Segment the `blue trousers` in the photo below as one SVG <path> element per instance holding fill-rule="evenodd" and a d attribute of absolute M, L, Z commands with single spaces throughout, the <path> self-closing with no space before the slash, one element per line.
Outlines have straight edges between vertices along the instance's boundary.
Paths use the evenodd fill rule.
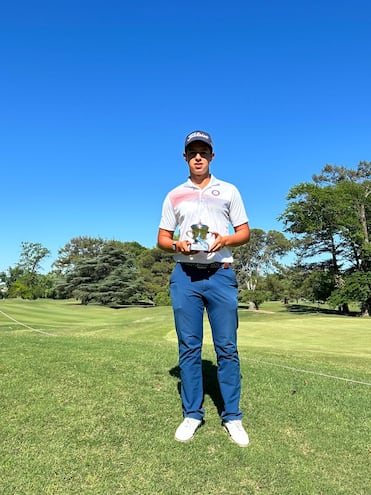
<path fill-rule="evenodd" d="M 240 364 L 237 348 L 238 306 L 237 297 L 238 293 L 236 276 L 232 268 L 198 269 L 177 262 L 170 279 L 170 292 L 173 308 L 176 331 L 178 339 L 183 416 L 202 420 L 204 414 L 203 401 L 204 397 L 203 388 L 202 363 L 203 323 L 204 310 L 206 309 L 211 328 L 213 341 L 217 359 L 217 374 L 219 386 L 223 402 L 222 420 L 227 421 L 243 418 L 239 406 L 241 385 Z"/>

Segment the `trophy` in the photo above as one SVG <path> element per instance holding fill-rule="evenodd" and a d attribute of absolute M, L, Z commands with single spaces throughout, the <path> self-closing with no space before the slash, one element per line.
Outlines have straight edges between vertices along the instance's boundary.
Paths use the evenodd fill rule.
<path fill-rule="evenodd" d="M 213 234 L 208 230 L 208 226 L 200 222 L 196 224 L 191 225 L 191 229 L 185 233 L 194 240 L 190 247 L 190 251 L 204 251 L 209 252 L 209 245 L 207 241 Z"/>

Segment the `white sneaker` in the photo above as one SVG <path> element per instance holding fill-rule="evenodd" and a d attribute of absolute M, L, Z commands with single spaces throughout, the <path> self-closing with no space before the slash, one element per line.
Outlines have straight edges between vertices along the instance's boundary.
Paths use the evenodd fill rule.
<path fill-rule="evenodd" d="M 231 440 L 241 447 L 247 447 L 249 443 L 249 439 L 248 435 L 243 426 L 241 420 L 232 420 L 227 422 L 223 422 L 223 426 L 230 436 Z"/>
<path fill-rule="evenodd" d="M 186 442 L 192 439 L 196 431 L 202 424 L 202 420 L 186 417 L 176 430 L 175 435 L 175 440 L 182 442 Z"/>

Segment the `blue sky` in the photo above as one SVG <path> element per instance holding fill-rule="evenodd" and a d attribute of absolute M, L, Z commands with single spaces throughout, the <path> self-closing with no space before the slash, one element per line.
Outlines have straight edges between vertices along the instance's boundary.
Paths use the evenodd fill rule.
<path fill-rule="evenodd" d="M 0 272 L 18 263 L 22 241 L 40 243 L 52 252 L 45 266 L 46 272 L 60 249 L 74 237 L 87 236 L 138 242 L 147 247 L 155 247 L 162 202 L 167 192 L 187 178 L 187 166 L 182 157 L 184 135 L 196 129 L 208 130 L 213 137 L 216 155 L 211 170 L 218 178 L 235 183 L 243 196 L 252 228 L 283 230 L 277 218 L 287 205 L 285 198 L 291 186 L 308 181 L 328 163 L 355 168 L 361 160 L 371 161 L 371 3 L 367 0 L 256 1 L 242 0 L 226 2 L 215 0 L 196 1 L 152 0 L 130 2 L 109 0 L 0 1 L 0 180 L 1 185 Z"/>

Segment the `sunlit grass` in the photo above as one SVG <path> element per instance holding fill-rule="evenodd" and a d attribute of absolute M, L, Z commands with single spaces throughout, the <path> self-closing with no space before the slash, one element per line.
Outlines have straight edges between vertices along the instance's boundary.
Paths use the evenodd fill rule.
<path fill-rule="evenodd" d="M 221 427 L 216 405 L 218 398 L 215 394 L 215 359 L 207 323 L 205 332 L 204 363 L 208 381 L 205 394 L 206 423 L 189 444 L 179 444 L 173 440 L 174 432 L 182 417 L 178 389 L 177 348 L 170 308 L 131 308 L 115 310 L 98 306 L 82 306 L 73 301 L 34 301 L 0 300 L 0 310 L 17 320 L 18 324 L 0 313 L 0 446 L 0 490 L 5 495 L 141 494 L 188 495 L 255 494 L 310 495 L 369 494 L 370 416 L 371 383 L 369 334 L 371 325 L 369 320 L 317 314 L 290 314 L 279 304 L 275 313 L 252 313 L 241 309 L 239 335 L 243 393 L 241 405 L 252 443 L 246 450 L 231 443 Z M 34 330 L 46 331 L 52 335 L 40 334 Z"/>

